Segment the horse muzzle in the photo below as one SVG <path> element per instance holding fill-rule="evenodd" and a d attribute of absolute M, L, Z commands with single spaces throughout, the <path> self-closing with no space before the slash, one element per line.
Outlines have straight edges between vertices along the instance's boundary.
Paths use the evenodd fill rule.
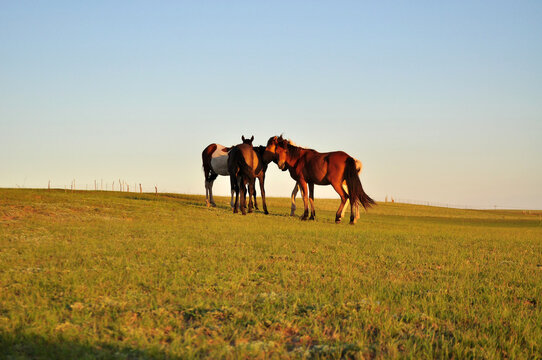
<path fill-rule="evenodd" d="M 284 171 L 286 167 L 286 166 L 285 162 L 280 162 L 280 160 L 277 164 L 279 168 L 280 169 Z"/>

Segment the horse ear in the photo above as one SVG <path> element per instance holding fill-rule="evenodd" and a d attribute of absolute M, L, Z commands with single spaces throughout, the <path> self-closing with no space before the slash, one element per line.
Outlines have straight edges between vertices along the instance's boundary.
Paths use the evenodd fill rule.
<path fill-rule="evenodd" d="M 242 135 L 242 141 L 245 141 L 244 135 Z"/>
<path fill-rule="evenodd" d="M 254 139 L 254 136 L 252 134 L 251 141 L 255 140 Z"/>

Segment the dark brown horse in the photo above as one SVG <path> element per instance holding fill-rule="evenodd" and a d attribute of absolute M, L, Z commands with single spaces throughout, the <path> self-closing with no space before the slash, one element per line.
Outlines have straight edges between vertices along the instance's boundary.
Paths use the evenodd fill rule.
<path fill-rule="evenodd" d="M 265 173 L 268 163 L 263 160 L 264 147 L 259 147 L 255 148 L 249 143 L 238 144 L 230 150 L 228 161 L 228 168 L 230 175 L 231 184 L 236 194 L 235 202 L 233 208 L 233 212 L 237 213 L 240 206 L 243 215 L 246 215 L 246 188 L 247 184 L 249 194 L 255 194 L 255 179 L 258 178 L 260 187 L 264 213 L 268 214 L 266 203 L 264 186 L 265 178 Z M 252 202 L 249 197 L 248 212 L 252 212 Z M 239 197 L 241 204 L 239 206 Z"/>
<path fill-rule="evenodd" d="M 211 206 L 215 207 L 216 205 L 214 201 L 212 190 L 214 182 L 219 175 L 225 176 L 229 176 L 228 165 L 228 158 L 231 147 L 226 147 L 216 143 L 214 143 L 207 146 L 202 153 L 202 161 L 205 180 L 206 198 L 206 203 L 207 207 Z M 231 187 L 231 198 L 230 203 L 232 210 L 234 205 L 234 189 Z M 242 140 L 244 144 L 252 145 L 253 135 L 251 139 L 246 139 L 242 135 Z M 254 192 L 250 198 L 250 199 L 254 198 L 254 203 L 257 210 L 256 199 L 256 193 Z"/>
<path fill-rule="evenodd" d="M 315 215 L 314 200 L 314 185 L 332 185 L 341 198 L 341 203 L 337 212 L 335 222 L 340 224 L 344 207 L 347 199 L 350 199 L 351 211 L 350 223 L 355 224 L 359 203 L 366 209 L 375 203 L 364 191 L 358 175 L 358 167 L 354 158 L 341 151 L 321 153 L 311 149 L 302 148 L 291 144 L 288 140 L 276 136 L 269 139 L 266 149 L 267 157 L 276 157 L 278 167 L 282 170 L 287 169 L 293 179 L 297 181 L 301 188 L 304 204 L 304 213 L 301 219 L 305 221 L 308 217 L 308 204 L 310 200 L 311 210 L 311 215 L 309 219 L 314 219 Z M 345 181 L 347 189 L 342 188 Z"/>

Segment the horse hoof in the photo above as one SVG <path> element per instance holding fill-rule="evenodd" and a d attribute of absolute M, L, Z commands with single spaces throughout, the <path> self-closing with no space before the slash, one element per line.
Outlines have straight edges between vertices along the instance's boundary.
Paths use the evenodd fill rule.
<path fill-rule="evenodd" d="M 335 222 L 336 224 L 340 224 L 341 222 L 341 220 L 340 219 L 336 219 Z"/>
<path fill-rule="evenodd" d="M 350 221 L 349 223 L 350 225 L 354 225 L 357 223 L 354 221 Z"/>
<path fill-rule="evenodd" d="M 211 203 L 211 204 L 212 207 L 216 207 L 216 204 L 215 203 Z"/>
<path fill-rule="evenodd" d="M 264 212 L 265 215 L 268 215 L 269 213 L 266 209 Z"/>
<path fill-rule="evenodd" d="M 300 218 L 302 221 L 306 221 L 307 219 L 307 217 L 305 216 L 303 216 Z"/>
<path fill-rule="evenodd" d="M 249 208 L 248 213 L 253 213 L 253 211 L 254 210 L 250 209 Z"/>
<path fill-rule="evenodd" d="M 312 216 L 308 219 L 311 220 L 315 220 L 315 218 L 316 217 Z"/>

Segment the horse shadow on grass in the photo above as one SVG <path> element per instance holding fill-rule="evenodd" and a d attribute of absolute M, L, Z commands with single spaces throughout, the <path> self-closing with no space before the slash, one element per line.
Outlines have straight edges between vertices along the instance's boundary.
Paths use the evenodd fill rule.
<path fill-rule="evenodd" d="M 210 211 L 217 211 L 231 214 L 232 212 L 229 202 L 224 202 L 220 201 L 216 203 L 216 206 L 212 207 L 208 207 L 203 196 L 197 195 L 171 194 L 160 194 L 157 198 L 141 199 L 134 197 L 134 199 L 141 200 L 161 200 L 169 200 L 177 201 L 187 206 L 200 209 L 207 209 Z M 297 209 L 301 212 L 293 216 L 290 215 L 290 207 L 288 207 L 283 210 L 285 212 L 276 212 L 276 210 L 269 210 L 269 214 L 264 216 L 293 219 L 300 221 L 301 215 L 303 209 Z M 326 214 L 322 216 L 317 216 L 317 222 L 333 224 L 335 223 L 334 212 L 330 212 L 329 220 Z M 258 210 L 254 209 L 253 213 L 248 213 L 247 216 L 260 215 L 264 215 L 263 209 Z M 241 215 L 240 209 L 238 215 Z M 261 206 L 261 199 L 259 203 Z"/>
<path fill-rule="evenodd" d="M 246 217 L 247 216 L 261 215 L 267 217 L 274 218 L 289 219 L 293 221 L 298 221 L 301 223 L 310 223 L 315 222 L 310 220 L 304 221 L 301 220 L 301 216 L 303 212 L 302 208 L 299 212 L 292 216 L 290 214 L 290 208 L 288 207 L 281 211 L 280 213 L 275 210 L 269 210 L 269 212 L 266 216 L 262 210 L 254 210 L 253 213 L 247 213 Z M 335 224 L 335 212 L 329 212 L 329 214 L 322 212 L 325 214 L 317 215 L 316 222 L 320 223 L 331 224 Z M 215 207 L 208 208 L 212 211 L 212 210 L 230 214 L 232 214 L 232 210 L 229 204 L 223 205 L 218 203 Z M 200 208 L 206 208 L 206 205 L 198 202 L 193 202 L 188 205 Z M 232 215 L 237 215 L 241 216 L 241 212 L 239 209 L 239 213 Z"/>
<path fill-rule="evenodd" d="M 126 346 L 120 346 L 102 343 L 94 344 L 88 344 L 62 339 L 47 339 L 38 335 L 0 333 L 0 358 L 5 359 L 127 359 L 131 360 L 156 359 L 180 359 L 180 357 L 171 355 L 158 349 L 148 350 L 144 350 Z"/>

